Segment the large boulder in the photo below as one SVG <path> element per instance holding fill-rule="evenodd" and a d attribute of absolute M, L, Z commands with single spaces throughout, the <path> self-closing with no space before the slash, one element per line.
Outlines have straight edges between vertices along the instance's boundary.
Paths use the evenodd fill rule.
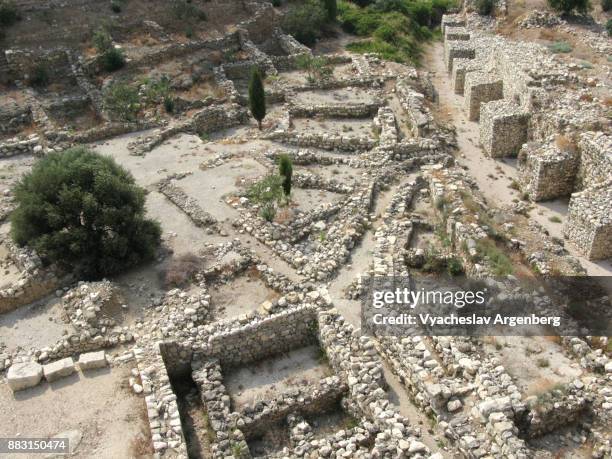
<path fill-rule="evenodd" d="M 43 374 L 43 367 L 39 364 L 35 362 L 27 362 L 25 363 L 14 363 L 9 369 L 7 375 L 7 381 L 10 388 L 14 392 L 36 386 L 41 381 Z"/>
<path fill-rule="evenodd" d="M 48 382 L 52 382 L 75 373 L 75 368 L 73 359 L 69 357 L 48 364 L 43 366 L 43 370 L 45 378 Z"/>

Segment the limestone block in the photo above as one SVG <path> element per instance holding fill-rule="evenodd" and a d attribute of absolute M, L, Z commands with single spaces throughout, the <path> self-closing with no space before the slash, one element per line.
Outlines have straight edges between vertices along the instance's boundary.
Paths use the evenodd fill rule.
<path fill-rule="evenodd" d="M 445 50 L 445 62 L 448 72 L 451 73 L 453 69 L 454 60 L 459 58 L 468 59 L 474 59 L 476 56 L 476 52 L 473 46 L 470 41 L 458 41 L 447 41 L 444 46 Z"/>
<path fill-rule="evenodd" d="M 40 364 L 33 362 L 27 362 L 25 363 L 16 363 L 11 366 L 7 374 L 7 381 L 10 388 L 14 392 L 36 386 L 41 381 L 43 374 L 43 368 Z"/>
<path fill-rule="evenodd" d="M 461 40 L 466 41 L 470 39 L 470 34 L 468 30 L 464 27 L 455 27 L 447 26 L 444 32 L 445 40 Z"/>
<path fill-rule="evenodd" d="M 105 351 L 99 351 L 97 352 L 93 352 L 81 354 L 78 361 L 79 368 L 83 371 L 92 369 L 96 369 L 105 367 L 109 364 L 106 358 Z"/>
<path fill-rule="evenodd" d="M 48 382 L 52 382 L 62 378 L 70 375 L 75 372 L 74 360 L 70 357 L 68 357 L 49 364 L 43 366 L 43 370 L 45 378 Z"/>

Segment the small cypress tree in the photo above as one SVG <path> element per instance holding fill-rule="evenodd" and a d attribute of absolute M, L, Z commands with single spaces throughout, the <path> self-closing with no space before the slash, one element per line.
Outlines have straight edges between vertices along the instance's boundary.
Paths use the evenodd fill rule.
<path fill-rule="evenodd" d="M 283 177 L 283 181 L 282 185 L 284 194 L 285 196 L 289 196 L 291 191 L 292 181 L 292 163 L 291 159 L 288 155 L 284 154 L 279 157 L 279 174 Z"/>
<path fill-rule="evenodd" d="M 249 105 L 252 116 L 257 120 L 259 130 L 263 129 L 261 123 L 266 115 L 266 109 L 265 92 L 261 74 L 257 68 L 254 68 L 251 73 L 249 84 Z"/>
<path fill-rule="evenodd" d="M 324 0 L 324 5 L 327 13 L 327 17 L 328 21 L 333 22 L 335 22 L 337 17 L 337 0 Z"/>

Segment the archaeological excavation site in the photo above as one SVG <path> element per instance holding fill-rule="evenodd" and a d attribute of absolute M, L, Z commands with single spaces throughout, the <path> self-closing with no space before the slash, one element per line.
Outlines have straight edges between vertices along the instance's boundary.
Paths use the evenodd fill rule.
<path fill-rule="evenodd" d="M 612 459 L 612 0 L 557 0 L 0 0 L 0 458 L 310 459 L 457 458 Z M 427 286 L 434 293 L 461 281 L 487 292 L 486 305 L 510 302 L 531 318 L 558 316 L 561 324 L 531 322 L 528 331 L 459 329 L 452 333 L 422 324 L 407 330 L 398 319 L 423 310 L 386 297 L 398 285 Z M 453 289 L 453 301 L 438 310 L 441 318 L 469 317 Z M 371 298 L 379 298 L 402 315 L 384 316 Z M 397 327 L 371 326 L 370 320 L 383 320 Z"/>

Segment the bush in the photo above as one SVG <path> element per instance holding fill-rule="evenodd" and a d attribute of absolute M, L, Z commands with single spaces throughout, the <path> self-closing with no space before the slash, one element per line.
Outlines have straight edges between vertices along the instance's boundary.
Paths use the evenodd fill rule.
<path fill-rule="evenodd" d="M 11 26 L 20 19 L 20 15 L 15 4 L 12 0 L 0 0 L 0 25 L 5 26 Z"/>
<path fill-rule="evenodd" d="M 117 2 L 113 1 L 111 3 L 111 10 L 115 13 L 120 13 L 122 9 L 121 5 Z"/>
<path fill-rule="evenodd" d="M 337 0 L 323 0 L 323 2 L 327 15 L 327 20 L 331 22 L 335 22 L 337 17 Z"/>
<path fill-rule="evenodd" d="M 262 204 L 275 202 L 281 200 L 283 195 L 282 184 L 283 178 L 277 175 L 270 175 L 252 185 L 247 191 L 246 195 L 253 202 Z"/>
<path fill-rule="evenodd" d="M 574 12 L 581 14 L 586 14 L 591 7 L 589 0 L 548 0 L 548 5 L 554 10 L 564 14 L 571 14 Z"/>
<path fill-rule="evenodd" d="M 164 98 L 164 108 L 167 113 L 174 113 L 175 107 L 175 103 L 174 99 L 168 96 L 169 97 Z"/>
<path fill-rule="evenodd" d="M 191 3 L 191 0 L 178 0 L 173 2 L 172 8 L 172 12 L 176 19 L 187 21 L 192 21 L 196 20 L 203 21 L 207 20 L 207 16 L 205 12 L 196 6 Z"/>
<path fill-rule="evenodd" d="M 326 23 L 327 19 L 327 13 L 320 0 L 307 0 L 306 2 L 292 5 L 292 6 L 284 17 L 282 23 L 282 28 L 288 33 L 301 43 L 311 47 L 322 34 L 322 30 Z"/>
<path fill-rule="evenodd" d="M 152 258 L 160 242 L 161 231 L 157 223 L 145 218 L 145 190 L 136 185 L 133 176 L 112 159 L 79 146 L 60 153 L 51 153 L 36 163 L 30 173 L 26 174 L 15 188 L 16 209 L 12 215 L 12 236 L 17 244 L 31 246 L 46 260 L 64 267 L 77 270 L 89 278 L 97 278 L 114 274 Z"/>
<path fill-rule="evenodd" d="M 606 24 L 606 30 L 609 36 L 612 36 L 612 19 L 609 19 Z M 609 61 L 611 60 L 609 59 L 608 59 Z"/>
<path fill-rule="evenodd" d="M 458 258 L 454 257 L 447 259 L 447 272 L 452 276 L 458 276 L 463 274 L 464 270 L 463 266 L 461 262 Z"/>
<path fill-rule="evenodd" d="M 494 6 L 494 0 L 476 0 L 475 5 L 477 12 L 481 15 L 489 15 L 493 12 Z"/>
<path fill-rule="evenodd" d="M 113 47 L 102 55 L 102 66 L 106 71 L 111 72 L 121 69 L 125 64 L 125 59 L 122 51 L 119 49 Z"/>
<path fill-rule="evenodd" d="M 99 27 L 94 33 L 92 37 L 92 43 L 95 48 L 99 54 L 103 54 L 112 48 L 113 46 L 112 38 L 109 32 L 103 27 Z"/>
<path fill-rule="evenodd" d="M 275 7 L 280 7 L 282 2 L 280 1 L 282 0 L 272 0 L 272 5 Z"/>
<path fill-rule="evenodd" d="M 279 158 L 279 173 L 283 179 L 282 186 L 284 195 L 287 197 L 291 194 L 293 166 L 291 158 L 287 154 L 282 154 Z"/>
<path fill-rule="evenodd" d="M 564 41 L 558 41 L 548 46 L 549 50 L 553 53 L 568 53 L 572 51 L 572 48 L 570 44 Z"/>
<path fill-rule="evenodd" d="M 274 204 L 270 202 L 264 204 L 261 208 L 259 212 L 259 215 L 265 220 L 269 222 L 273 221 L 276 215 L 276 208 Z"/>
<path fill-rule="evenodd" d="M 116 118 L 122 121 L 134 121 L 141 107 L 139 97 L 138 90 L 124 83 L 117 83 L 107 88 L 104 94 L 104 107 Z"/>
<path fill-rule="evenodd" d="M 322 56 L 313 56 L 310 54 L 305 54 L 297 56 L 296 63 L 298 68 L 307 72 L 307 81 L 312 84 L 329 79 L 333 73 L 333 69 L 326 57 Z"/>
<path fill-rule="evenodd" d="M 30 76 L 29 81 L 30 85 L 36 87 L 45 87 L 49 84 L 50 80 L 49 72 L 47 66 L 41 63 L 34 67 L 32 71 L 32 75 Z"/>
<path fill-rule="evenodd" d="M 601 0 L 601 6 L 603 11 L 606 12 L 612 10 L 612 0 Z"/>
<path fill-rule="evenodd" d="M 163 273 L 163 283 L 166 288 L 175 288 L 185 286 L 189 281 L 193 280 L 195 274 L 199 271 L 201 264 L 200 259 L 195 255 L 191 253 L 187 253 L 175 258 L 173 258 Z"/>

